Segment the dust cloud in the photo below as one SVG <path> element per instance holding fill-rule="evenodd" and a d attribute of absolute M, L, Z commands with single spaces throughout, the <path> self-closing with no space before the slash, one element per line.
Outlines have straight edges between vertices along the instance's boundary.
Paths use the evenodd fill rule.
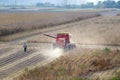
<path fill-rule="evenodd" d="M 50 48 L 51 49 L 46 49 L 42 51 L 44 54 L 44 56 L 53 58 L 57 58 L 63 55 L 64 52 L 63 49 L 59 48 L 52 49 Z"/>

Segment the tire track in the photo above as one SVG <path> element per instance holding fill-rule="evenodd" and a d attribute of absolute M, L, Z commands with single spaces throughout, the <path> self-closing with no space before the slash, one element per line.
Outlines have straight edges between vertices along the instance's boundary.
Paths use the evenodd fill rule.
<path fill-rule="evenodd" d="M 11 51 L 13 49 L 11 48 L 2 48 L 4 49 L 0 49 L 0 56 L 6 53 L 7 52 Z"/>
<path fill-rule="evenodd" d="M 2 67 L 8 64 L 13 62 L 18 59 L 23 58 L 33 53 L 34 52 L 36 51 L 33 49 L 30 50 L 26 53 L 25 53 L 21 50 L 20 50 L 15 54 L 9 55 L 11 56 L 5 57 L 0 59 L 0 67 Z"/>
<path fill-rule="evenodd" d="M 4 66 L 0 68 L 0 72 L 1 71 L 11 68 L 16 65 L 27 60 L 32 58 L 37 55 L 40 55 L 42 53 L 39 51 L 35 52 L 34 54 L 30 54 L 30 55 L 19 59 L 11 63 Z"/>
<path fill-rule="evenodd" d="M 0 56 L 0 59 L 6 57 L 6 56 L 10 56 L 10 55 L 14 54 L 20 50 L 21 49 L 14 49 L 9 52 L 6 52 L 6 53 Z"/>
<path fill-rule="evenodd" d="M 31 58 L 26 60 L 27 61 L 21 62 L 18 64 L 17 64 L 10 68 L 6 69 L 2 71 L 0 71 L 0 78 L 2 79 L 7 77 L 12 74 L 16 72 L 24 69 L 29 66 L 34 65 L 40 62 L 45 60 L 45 57 L 43 55 L 39 55 L 39 54 Z"/>

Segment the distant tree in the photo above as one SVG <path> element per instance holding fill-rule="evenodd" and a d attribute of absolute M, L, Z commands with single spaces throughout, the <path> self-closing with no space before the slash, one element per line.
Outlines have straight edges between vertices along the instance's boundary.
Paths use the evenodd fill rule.
<path fill-rule="evenodd" d="M 91 7 L 89 8 L 94 8 L 94 3 L 93 2 L 88 2 L 90 3 L 87 3 L 88 8 Z"/>
<path fill-rule="evenodd" d="M 116 2 L 112 0 L 108 0 L 106 1 L 102 1 L 104 2 L 99 1 L 96 6 L 98 8 L 115 8 L 119 7 L 120 3 L 120 1 Z"/>
<path fill-rule="evenodd" d="M 81 8 L 87 8 L 85 4 L 81 4 Z"/>
<path fill-rule="evenodd" d="M 44 4 L 42 3 L 37 3 L 36 6 L 39 7 L 44 6 Z"/>
<path fill-rule="evenodd" d="M 100 1 L 99 0 L 96 6 L 96 8 L 103 8 L 103 3 Z"/>
<path fill-rule="evenodd" d="M 90 2 L 86 3 L 88 4 L 83 4 L 82 3 L 81 8 L 95 8 L 95 7 L 94 3 Z"/>
<path fill-rule="evenodd" d="M 55 5 L 47 2 L 45 3 L 37 3 L 36 6 L 39 7 L 54 7 Z"/>
<path fill-rule="evenodd" d="M 106 0 L 108 1 L 105 1 L 102 3 L 105 9 L 106 8 L 115 8 L 116 6 L 116 2 L 111 0 Z"/>
<path fill-rule="evenodd" d="M 117 4 L 117 8 L 120 8 L 120 1 L 118 1 Z"/>

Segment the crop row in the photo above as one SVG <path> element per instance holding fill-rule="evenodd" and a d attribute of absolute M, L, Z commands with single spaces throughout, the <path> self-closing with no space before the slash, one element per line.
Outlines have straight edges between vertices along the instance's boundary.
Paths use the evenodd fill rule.
<path fill-rule="evenodd" d="M 96 72 L 106 71 L 120 66 L 120 62 L 119 57 L 120 59 L 120 55 L 119 51 L 112 51 L 106 52 L 106 50 L 101 50 L 103 51 L 97 50 L 91 53 L 79 54 L 75 56 L 71 55 L 62 56 L 62 57 L 56 60 L 50 64 L 46 66 L 39 68 L 37 68 L 30 70 L 25 71 L 25 73 L 19 76 L 18 79 L 19 80 L 27 80 L 25 79 L 36 80 L 40 79 L 43 80 L 74 80 L 78 78 L 85 78 L 83 79 L 90 78 L 87 76 Z M 98 53 L 95 52 L 97 51 Z M 94 75 L 93 77 L 95 77 Z"/>

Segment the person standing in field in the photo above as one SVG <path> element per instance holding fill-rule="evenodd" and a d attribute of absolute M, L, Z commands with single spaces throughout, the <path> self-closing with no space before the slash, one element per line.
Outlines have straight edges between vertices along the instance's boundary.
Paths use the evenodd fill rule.
<path fill-rule="evenodd" d="M 27 52 L 27 43 L 25 43 L 23 44 L 24 52 Z"/>

